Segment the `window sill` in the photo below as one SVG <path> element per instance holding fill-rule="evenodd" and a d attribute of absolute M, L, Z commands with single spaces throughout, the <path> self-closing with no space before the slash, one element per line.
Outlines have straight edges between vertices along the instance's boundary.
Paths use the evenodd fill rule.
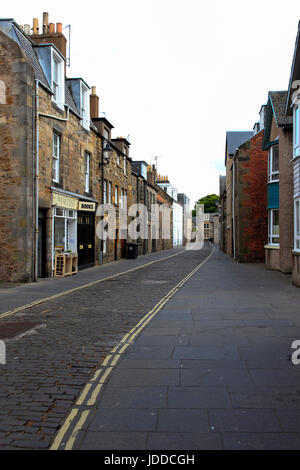
<path fill-rule="evenodd" d="M 295 250 L 295 249 L 291 251 L 292 255 L 299 256 L 300 258 L 300 250 Z"/>
<path fill-rule="evenodd" d="M 280 245 L 276 245 L 268 244 L 264 246 L 265 249 L 269 249 L 280 250 Z"/>

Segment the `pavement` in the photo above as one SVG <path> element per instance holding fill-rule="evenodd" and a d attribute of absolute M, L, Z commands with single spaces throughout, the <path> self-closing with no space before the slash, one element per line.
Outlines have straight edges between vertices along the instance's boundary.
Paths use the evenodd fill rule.
<path fill-rule="evenodd" d="M 265 270 L 263 264 L 238 264 L 217 249 L 212 256 L 165 305 L 141 332 L 112 370 L 92 410 L 73 433 L 74 449 L 131 450 L 255 450 L 300 450 L 300 366 L 291 364 L 292 342 L 300 338 L 300 290 L 291 285 L 291 276 Z"/>

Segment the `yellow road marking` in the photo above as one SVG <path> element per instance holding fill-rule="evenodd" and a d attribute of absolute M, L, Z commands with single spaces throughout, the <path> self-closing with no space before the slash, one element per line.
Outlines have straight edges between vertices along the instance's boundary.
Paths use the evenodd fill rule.
<path fill-rule="evenodd" d="M 112 360 L 111 365 L 100 378 L 100 380 L 87 403 L 87 406 L 93 406 L 96 402 L 98 396 L 107 378 L 120 358 L 122 354 L 128 347 L 134 339 L 157 314 L 164 306 L 191 277 L 208 261 L 216 249 L 214 247 L 213 249 L 207 258 L 201 263 L 172 289 L 147 313 L 129 333 L 127 333 L 113 349 L 110 354 L 105 359 L 107 365 L 114 352 L 116 352 L 122 344 L 122 347 Z M 57 435 L 50 449 L 53 450 L 57 450 L 62 440 L 72 423 L 79 409 L 73 409 Z M 65 449 L 72 449 L 75 442 L 77 433 L 81 428 L 85 421 L 90 411 L 84 411 L 75 427 Z M 93 381 L 99 376 L 102 369 L 101 369 L 94 374 Z M 127 339 L 129 339 L 127 343 L 123 344 Z M 84 396 L 86 396 L 90 388 L 89 388 Z"/>
<path fill-rule="evenodd" d="M 77 436 L 77 432 L 81 429 L 88 416 L 90 412 L 91 411 L 83 411 L 81 415 L 80 419 L 76 425 L 72 434 L 65 447 L 66 450 L 71 450 L 73 446 Z"/>
<path fill-rule="evenodd" d="M 89 391 L 92 386 L 91 382 L 90 384 L 89 382 L 85 387 L 76 403 L 76 405 L 81 405 L 84 401 L 85 397 L 86 397 Z"/>
<path fill-rule="evenodd" d="M 78 412 L 78 409 L 75 408 L 71 410 L 71 411 L 62 427 L 59 431 L 50 449 L 51 450 L 57 450 L 64 436 L 71 424 Z"/>
<path fill-rule="evenodd" d="M 92 406 L 94 405 L 96 401 L 100 391 L 103 386 L 103 383 L 99 383 L 96 387 L 91 396 L 91 397 L 87 403 L 88 406 Z"/>
<path fill-rule="evenodd" d="M 110 353 L 104 360 L 101 365 L 105 367 L 108 363 L 110 359 L 112 356 Z"/>
<path fill-rule="evenodd" d="M 102 372 L 102 369 L 100 369 L 96 371 L 92 379 L 91 378 L 91 382 L 97 381 L 96 380 L 101 372 Z"/>

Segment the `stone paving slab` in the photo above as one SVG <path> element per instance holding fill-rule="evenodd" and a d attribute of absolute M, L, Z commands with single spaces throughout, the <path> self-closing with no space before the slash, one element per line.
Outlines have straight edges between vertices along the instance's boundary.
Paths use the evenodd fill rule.
<path fill-rule="evenodd" d="M 212 258 L 185 284 L 148 325 L 111 373 L 102 395 L 78 439 L 77 448 L 103 448 L 112 438 L 115 449 L 178 450 L 201 449 L 300 449 L 300 369 L 291 362 L 291 342 L 300 338 L 300 310 L 296 308 L 300 300 L 300 290 L 291 285 L 289 276 L 280 273 L 267 271 L 259 264 L 252 265 L 238 264 L 217 250 Z M 110 425 L 106 409 L 115 407 L 116 414 L 111 412 L 112 419 Z M 116 415 L 118 410 L 123 410 L 122 419 Z M 103 432 L 103 426 L 110 426 L 107 432 Z M 133 444 L 133 436 L 137 437 L 137 443 Z M 129 428 L 128 432 L 124 432 L 124 426 Z M 149 416 L 153 412 L 154 422 Z M 185 344 L 178 344 L 182 339 Z"/>

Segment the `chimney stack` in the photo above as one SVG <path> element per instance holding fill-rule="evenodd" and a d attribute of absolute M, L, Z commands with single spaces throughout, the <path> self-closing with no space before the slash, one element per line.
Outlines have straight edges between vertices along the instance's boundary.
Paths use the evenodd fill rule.
<path fill-rule="evenodd" d="M 94 86 L 92 86 L 92 90 L 90 96 L 90 110 L 91 118 L 94 119 L 98 118 L 99 116 L 99 98 L 96 93 L 96 87 Z"/>
<path fill-rule="evenodd" d="M 43 25 L 42 32 L 43 33 L 39 34 L 39 28 L 38 19 L 36 18 L 33 19 L 33 25 L 31 37 L 33 41 L 37 44 L 46 43 L 50 43 L 54 44 L 64 57 L 66 58 L 67 41 L 65 37 L 62 32 L 62 23 L 58 22 L 56 24 L 56 29 L 54 23 L 49 23 L 49 15 L 46 11 L 43 14 Z"/>

